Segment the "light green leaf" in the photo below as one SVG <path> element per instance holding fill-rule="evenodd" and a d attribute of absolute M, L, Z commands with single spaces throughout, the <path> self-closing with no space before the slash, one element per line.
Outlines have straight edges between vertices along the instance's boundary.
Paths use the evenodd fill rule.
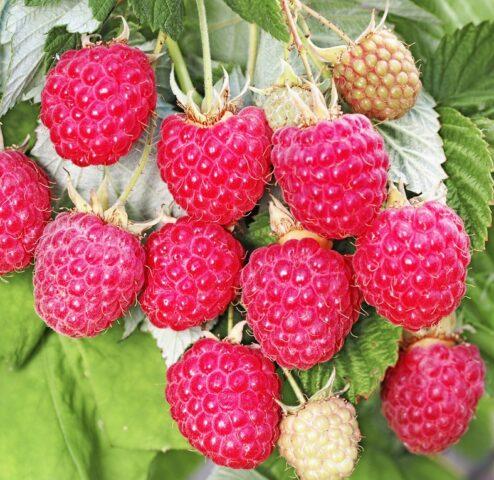
<path fill-rule="evenodd" d="M 269 212 L 263 212 L 256 215 L 253 220 L 249 225 L 246 233 L 241 239 L 242 241 L 248 248 L 253 249 L 268 245 L 275 242 L 276 240 L 271 230 L 269 216 Z"/>
<path fill-rule="evenodd" d="M 37 315 L 34 310 L 32 279 L 32 269 L 13 274 L 0 280 L 0 359 L 4 360 L 9 367 L 18 368 L 24 363 L 40 340 L 45 330 L 45 324 Z"/>
<path fill-rule="evenodd" d="M 154 31 L 163 30 L 175 39 L 178 39 L 183 29 L 183 0 L 128 0 L 131 6 L 136 15 L 142 23 L 148 26 Z"/>
<path fill-rule="evenodd" d="M 78 192 L 86 198 L 89 198 L 90 192 L 98 186 L 103 179 L 104 168 L 100 166 L 78 167 L 71 162 L 58 156 L 50 139 L 48 129 L 40 123 L 36 130 L 37 140 L 32 152 L 54 183 L 53 188 L 54 198 L 60 199 L 60 204 L 67 199 L 67 174 L 69 173 Z M 181 209 L 173 204 L 173 199 L 161 177 L 156 163 L 156 150 L 153 149 L 145 168 L 130 196 L 126 206 L 130 218 L 134 220 L 148 220 L 157 216 L 162 206 L 173 206 L 171 214 L 178 216 L 182 214 Z M 141 156 L 146 134 L 144 133 L 129 154 L 107 169 L 109 177 L 109 197 L 110 203 L 115 201 L 125 187 Z"/>
<path fill-rule="evenodd" d="M 473 23 L 477 24 L 485 20 L 494 20 L 494 3 L 490 0 L 470 0 L 466 1 L 462 0 L 413 0 L 415 4 L 432 13 L 440 20 L 449 33 L 469 23 Z"/>
<path fill-rule="evenodd" d="M 317 365 L 309 370 L 297 372 L 306 395 L 312 395 L 325 386 L 334 367 L 336 371 L 335 390 L 342 389 L 349 383 L 349 389 L 346 395 L 350 401 L 355 402 L 360 398 L 368 398 L 378 387 L 383 378 L 387 368 L 395 364 L 398 357 L 398 350 L 401 333 L 401 328 L 396 327 L 373 312 L 368 316 L 360 319 L 354 327 L 351 334 L 347 337 L 344 347 L 331 361 Z"/>
<path fill-rule="evenodd" d="M 215 467 L 211 474 L 207 478 L 207 480 L 268 480 L 268 479 L 255 470 L 236 470 L 230 469 L 223 467 Z"/>
<path fill-rule="evenodd" d="M 447 160 L 444 166 L 449 178 L 445 182 L 448 189 L 447 203 L 457 211 L 464 221 L 472 242 L 473 249 L 478 250 L 483 249 L 487 236 L 487 230 L 493 220 L 489 206 L 493 199 L 493 183 L 491 175 L 493 168 L 492 160 L 487 144 L 482 137 L 482 133 L 471 120 L 464 116 L 455 109 L 444 107 L 437 110 L 441 116 L 442 127 L 440 133 L 443 139 Z"/>
<path fill-rule="evenodd" d="M 384 139 L 391 163 L 389 174 L 391 180 L 395 182 L 403 181 L 409 190 L 416 193 L 424 193 L 434 190 L 447 176 L 442 166 L 446 159 L 441 138 L 439 134 L 440 125 L 438 115 L 434 109 L 435 103 L 431 96 L 422 90 L 413 109 L 400 119 L 381 123 L 376 126 Z"/>
<path fill-rule="evenodd" d="M 460 477 L 453 471 L 432 458 L 410 455 L 404 455 L 397 458 L 397 465 L 401 473 L 403 479 L 408 480 L 413 480 L 422 479 L 426 480 L 430 479 L 437 480 L 460 480 Z"/>
<path fill-rule="evenodd" d="M 225 0 L 226 4 L 234 11 L 244 19 L 249 22 L 258 24 L 262 28 L 280 41 L 286 42 L 290 39 L 288 32 L 280 5 L 279 0 Z"/>
<path fill-rule="evenodd" d="M 26 6 L 21 2 L 8 2 L 3 12 L 0 33 L 0 45 L 4 45 L 3 52 L 5 52 L 7 65 L 5 75 L 6 77 L 1 79 L 3 95 L 0 104 L 0 116 L 6 113 L 23 94 L 27 88 L 37 90 L 31 82 L 36 76 L 42 63 L 44 45 L 46 36 L 51 29 L 57 26 L 66 26 L 67 31 L 73 33 L 81 33 L 92 32 L 99 26 L 99 22 L 93 18 L 92 12 L 88 5 L 88 0 L 61 0 L 55 4 L 42 7 L 32 7 Z M 37 80 L 42 81 L 41 77 Z"/>
<path fill-rule="evenodd" d="M 494 39 L 494 22 L 485 22 L 479 25 L 470 24 L 450 35 L 444 37 L 428 62 L 424 64 L 423 73 L 423 80 L 425 87 L 433 96 L 439 104 L 456 108 L 465 113 L 482 112 L 494 107 L 494 50 L 492 46 Z"/>

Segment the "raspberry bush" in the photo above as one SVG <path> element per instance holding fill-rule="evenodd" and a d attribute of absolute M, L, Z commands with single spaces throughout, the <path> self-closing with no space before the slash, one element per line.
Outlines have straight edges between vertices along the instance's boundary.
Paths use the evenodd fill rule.
<path fill-rule="evenodd" d="M 494 413 L 494 244 L 492 240 L 494 105 L 494 9 L 484 0 L 470 0 L 468 10 L 453 0 L 390 2 L 291 0 L 44 0 L 15 0 L 0 4 L 0 479 L 177 480 L 200 480 L 467 479 L 482 480 L 493 477 Z"/>

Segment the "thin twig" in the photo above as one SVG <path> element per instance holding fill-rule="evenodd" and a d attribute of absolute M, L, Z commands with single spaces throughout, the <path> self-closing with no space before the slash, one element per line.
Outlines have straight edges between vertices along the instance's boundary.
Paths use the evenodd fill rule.
<path fill-rule="evenodd" d="M 303 393 L 289 370 L 283 367 L 281 367 L 283 372 L 291 386 L 300 404 L 300 405 L 304 405 L 306 402 L 306 398 L 305 398 Z"/>

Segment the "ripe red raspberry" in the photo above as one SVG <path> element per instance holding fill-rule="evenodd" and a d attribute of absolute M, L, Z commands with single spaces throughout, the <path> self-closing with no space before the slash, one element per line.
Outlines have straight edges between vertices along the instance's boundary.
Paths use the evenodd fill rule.
<path fill-rule="evenodd" d="M 184 114 L 171 115 L 163 121 L 161 129 L 161 139 L 158 145 L 158 163 L 161 174 L 175 200 L 192 217 L 225 225 L 234 223 L 253 208 L 263 193 L 270 171 L 270 153 L 272 132 L 261 109 L 254 107 L 247 107 L 234 115 L 227 113 L 222 120 L 210 126 L 202 125 L 189 121 Z"/>
<path fill-rule="evenodd" d="M 315 239 L 305 238 L 301 240 L 290 239 L 282 245 L 274 244 L 255 250 L 241 275 L 242 301 L 247 311 L 247 321 L 266 356 L 286 368 L 308 369 L 317 364 L 328 360 L 340 350 L 357 317 L 360 306 L 354 303 L 357 297 L 354 292 L 352 274 L 343 256 L 334 251 L 321 247 Z"/>
<path fill-rule="evenodd" d="M 460 218 L 451 208 L 434 201 L 430 201 L 418 206 L 406 206 L 399 208 L 392 208 L 382 211 L 366 234 L 357 240 L 357 249 L 353 260 L 357 284 L 363 294 L 365 301 L 376 308 L 377 312 L 392 322 L 409 330 L 416 330 L 433 325 L 456 310 L 466 290 L 465 283 L 468 265 L 470 261 L 470 242 Z"/>
<path fill-rule="evenodd" d="M 269 361 L 256 349 L 226 341 L 221 342 L 208 338 L 199 340 L 185 354 L 180 361 L 173 365 L 167 372 L 166 398 L 171 407 L 171 415 L 177 423 L 181 432 L 195 448 L 218 464 L 237 469 L 252 469 L 267 459 L 273 450 L 279 435 L 279 424 L 282 412 L 276 402 L 280 397 L 280 382 L 273 364 Z"/>
<path fill-rule="evenodd" d="M 315 125 L 303 128 L 295 127 L 286 127 L 276 132 L 273 137 L 272 161 L 275 175 L 294 216 L 305 228 L 331 239 L 339 239 L 363 234 L 377 214 L 386 196 L 387 171 L 389 162 L 382 138 L 365 116 L 354 114 L 344 115 L 333 121 L 321 121 Z"/>
<path fill-rule="evenodd" d="M 51 214 L 49 183 L 45 173 L 31 160 L 23 152 L 12 150 L 0 151 L 0 275 L 25 268 L 32 260 L 36 245 Z"/>
<path fill-rule="evenodd" d="M 451 346 L 441 341 L 432 340 L 433 344 L 418 342 L 407 351 L 402 353 L 396 366 L 388 370 L 382 389 L 382 410 L 389 424 L 409 451 L 418 454 L 432 454 L 440 452 L 457 442 L 467 429 L 478 402 L 484 391 L 485 367 L 476 346 L 468 344 Z"/>
<path fill-rule="evenodd" d="M 50 137 L 59 155 L 82 167 L 90 165 L 112 165 L 129 152 L 135 140 L 141 135 L 156 104 L 157 97 L 154 72 L 146 55 L 140 50 L 121 43 L 115 43 L 107 45 L 94 45 L 78 50 L 70 50 L 64 53 L 57 64 L 49 73 L 41 97 L 41 120 L 50 129 Z"/>
<path fill-rule="evenodd" d="M 138 238 L 130 233 L 114 225 L 106 223 L 99 217 L 93 214 L 73 212 L 67 212 L 58 215 L 55 220 L 48 224 L 41 238 L 36 251 L 34 282 L 34 292 L 36 309 L 41 318 L 52 328 L 59 333 L 73 337 L 86 337 L 96 335 L 107 328 L 125 312 L 133 303 L 144 282 L 144 272 L 145 254 Z"/>
<path fill-rule="evenodd" d="M 152 323 L 160 328 L 170 327 L 176 330 L 181 330 L 201 324 L 212 319 L 224 311 L 229 303 L 235 296 L 244 254 L 241 244 L 227 231 L 217 224 L 212 224 L 181 217 L 175 224 L 167 224 L 149 236 L 146 246 L 147 264 L 145 288 L 140 298 L 141 305 Z"/>
<path fill-rule="evenodd" d="M 417 67 L 410 51 L 397 37 L 394 33 L 384 28 L 369 33 L 343 53 L 338 64 L 334 67 L 334 77 L 340 93 L 344 99 L 354 111 L 379 120 L 386 120 L 399 118 L 412 108 L 421 89 L 421 84 Z"/>

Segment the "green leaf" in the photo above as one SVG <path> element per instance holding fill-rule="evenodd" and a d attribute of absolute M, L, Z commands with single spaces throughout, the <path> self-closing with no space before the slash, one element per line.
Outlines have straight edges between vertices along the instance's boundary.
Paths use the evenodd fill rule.
<path fill-rule="evenodd" d="M 268 480 L 268 479 L 255 470 L 235 470 L 223 467 L 215 467 L 206 480 Z"/>
<path fill-rule="evenodd" d="M 352 480 L 388 479 L 399 480 L 405 480 L 394 461 L 393 457 L 377 449 L 371 448 L 366 448 L 362 453 L 355 470 L 351 477 Z"/>
<path fill-rule="evenodd" d="M 389 174 L 391 179 L 395 182 L 403 181 L 409 190 L 416 193 L 425 193 L 435 190 L 440 182 L 447 177 L 442 165 L 446 159 L 441 138 L 439 134 L 440 125 L 437 113 L 434 109 L 435 105 L 434 99 L 423 90 L 418 98 L 416 105 L 404 116 L 398 120 L 383 122 L 376 126 L 384 139 L 391 163 Z"/>
<path fill-rule="evenodd" d="M 53 67 L 58 60 L 59 56 L 66 51 L 72 49 L 76 49 L 80 44 L 80 35 L 68 32 L 65 27 L 55 27 L 48 33 L 44 47 L 44 70 L 47 72 Z"/>
<path fill-rule="evenodd" d="M 346 395 L 350 401 L 355 402 L 360 398 L 368 398 L 378 388 L 387 368 L 395 364 L 398 357 L 399 342 L 401 335 L 401 328 L 397 328 L 374 312 L 358 321 L 346 340 L 343 349 L 329 362 L 317 365 L 309 370 L 298 372 L 298 376 L 303 386 L 304 392 L 308 395 L 312 395 L 325 386 L 334 367 L 337 375 L 335 385 L 336 390 L 344 388 L 349 383 L 349 389 Z"/>
<path fill-rule="evenodd" d="M 402 457 L 398 457 L 397 464 L 403 479 L 408 480 L 426 479 L 441 480 L 461 480 L 458 475 L 448 468 L 432 458 L 410 455 L 403 455 Z"/>
<path fill-rule="evenodd" d="M 268 245 L 273 243 L 276 241 L 271 230 L 268 211 L 256 215 L 253 220 L 249 225 L 246 233 L 241 239 L 242 241 L 248 248 L 253 249 Z"/>
<path fill-rule="evenodd" d="M 197 471 L 204 462 L 204 457 L 196 453 L 183 450 L 174 450 L 164 453 L 158 453 L 150 466 L 147 480 L 164 480 L 168 479 L 179 480 L 186 480 L 190 479 L 193 473 Z"/>
<path fill-rule="evenodd" d="M 2 333 L 0 337 L 0 359 L 4 360 L 8 366 L 16 368 L 21 366 L 29 356 L 40 340 L 45 330 L 45 324 L 37 315 L 34 310 L 34 304 L 32 290 L 32 272 L 30 269 L 0 280 L 0 329 Z"/>
<path fill-rule="evenodd" d="M 490 0 L 469 0 L 466 2 L 463 0 L 413 0 L 414 3 L 433 14 L 439 19 L 448 32 L 450 32 L 462 27 L 468 23 L 473 23 L 477 24 L 485 20 L 494 20 L 494 3 Z"/>
<path fill-rule="evenodd" d="M 269 458 L 261 465 L 256 470 L 263 475 L 269 480 L 292 480 L 297 478 L 295 471 L 291 466 L 287 464 L 286 460 L 279 454 L 278 450 L 275 450 Z"/>
<path fill-rule="evenodd" d="M 40 110 L 39 104 L 33 104 L 29 102 L 19 102 L 7 114 L 0 118 L 0 120 L 5 146 L 17 145 L 21 145 L 28 135 L 31 135 L 30 143 L 30 147 L 34 144 L 35 138 L 34 130 L 37 124 Z"/>
<path fill-rule="evenodd" d="M 494 50 L 492 46 L 494 39 L 494 22 L 485 22 L 479 25 L 470 24 L 450 35 L 443 37 L 437 49 L 423 67 L 423 80 L 425 88 L 431 93 L 439 104 L 454 107 L 465 113 L 481 112 L 494 107 Z"/>
<path fill-rule="evenodd" d="M 178 39 L 183 29 L 183 0 L 128 0 L 134 12 L 141 22 L 148 26 L 154 31 L 163 30 L 175 39 Z"/>
<path fill-rule="evenodd" d="M 290 38 L 288 32 L 280 5 L 279 0 L 225 0 L 225 3 L 235 12 L 248 22 L 257 24 L 275 38 L 286 43 Z"/>
<path fill-rule="evenodd" d="M 493 220 L 489 206 L 493 198 L 493 183 L 491 175 L 493 167 L 492 159 L 486 142 L 482 137 L 482 133 L 472 121 L 453 108 L 444 107 L 437 110 L 441 116 L 442 127 L 440 133 L 443 140 L 447 161 L 443 166 L 449 177 L 445 182 L 448 189 L 447 202 L 463 219 L 472 242 L 473 249 L 478 250 L 483 249 L 487 236 L 487 230 Z"/>
<path fill-rule="evenodd" d="M 91 7 L 94 16 L 97 20 L 102 21 L 106 20 L 106 19 L 116 5 L 116 0 L 89 0 L 89 6 Z"/>

